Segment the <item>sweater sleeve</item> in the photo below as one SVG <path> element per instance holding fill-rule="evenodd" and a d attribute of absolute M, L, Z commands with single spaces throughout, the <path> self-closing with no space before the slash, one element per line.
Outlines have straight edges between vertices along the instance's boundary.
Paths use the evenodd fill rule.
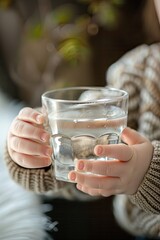
<path fill-rule="evenodd" d="M 135 235 L 145 235 L 155 237 L 160 237 L 160 176 L 160 141 L 154 141 L 153 143 L 154 147 L 154 151 L 153 158 L 147 173 L 146 174 L 143 181 L 138 190 L 136 194 L 129 196 L 122 195 L 115 197 L 114 202 L 114 213 L 117 220 L 122 227 L 131 233 Z"/>
<path fill-rule="evenodd" d="M 7 146 L 6 146 L 4 159 L 9 173 L 12 179 L 19 184 L 24 188 L 27 190 L 36 192 L 37 193 L 42 193 L 50 191 L 56 191 L 61 188 L 64 187 L 65 183 L 61 181 L 57 181 L 54 176 L 53 172 L 54 172 L 53 166 L 48 167 L 46 168 L 34 169 L 30 169 L 24 168 L 15 163 L 11 158 L 8 151 Z"/>
<path fill-rule="evenodd" d="M 131 196 L 121 195 L 114 197 L 114 210 L 115 218 L 122 227 L 134 235 L 145 235 L 153 237 L 160 237 L 160 134 L 159 125 L 160 121 L 159 100 L 160 100 L 159 96 L 160 90 L 159 86 L 160 62 L 160 44 L 154 44 L 150 46 L 143 45 L 136 48 L 126 54 L 108 69 L 106 77 L 107 85 L 126 90 L 129 94 L 129 103 L 128 126 L 138 130 L 152 141 L 154 148 L 154 154 L 149 168 L 136 194 Z"/>
<path fill-rule="evenodd" d="M 151 162 L 150 167 L 147 173 L 144 178 L 142 183 L 139 188 L 136 194 L 131 196 L 130 197 L 131 202 L 136 205 L 140 208 L 146 212 L 156 214 L 160 214 L 160 141 L 153 141 L 152 143 L 154 147 L 154 152 L 153 157 Z"/>
<path fill-rule="evenodd" d="M 116 88 L 122 89 L 128 92 L 129 96 L 128 115 L 128 126 L 135 129 L 138 129 L 138 118 L 140 111 L 140 104 L 141 98 L 140 93 L 143 86 L 144 69 L 145 65 L 145 60 L 149 53 L 149 50 L 147 45 L 143 45 L 134 49 L 127 53 L 116 62 L 112 65 L 109 68 L 106 73 L 106 80 L 107 86 L 110 86 Z"/>
<path fill-rule="evenodd" d="M 140 208 L 139 208 L 131 202 L 129 198 L 125 195 L 119 195 L 114 198 L 113 203 L 113 210 L 116 220 L 121 227 L 125 230 L 131 234 L 135 236 L 144 236 L 152 238 L 150 239 L 160 237 L 160 214 L 151 214 L 147 212 L 145 212 Z"/>

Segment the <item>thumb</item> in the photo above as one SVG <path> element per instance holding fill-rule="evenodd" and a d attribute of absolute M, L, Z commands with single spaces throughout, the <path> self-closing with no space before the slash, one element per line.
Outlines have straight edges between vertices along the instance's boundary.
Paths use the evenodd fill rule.
<path fill-rule="evenodd" d="M 131 145 L 139 144 L 143 143 L 147 141 L 148 140 L 136 131 L 128 127 L 126 128 L 122 131 L 121 138 L 126 144 Z"/>

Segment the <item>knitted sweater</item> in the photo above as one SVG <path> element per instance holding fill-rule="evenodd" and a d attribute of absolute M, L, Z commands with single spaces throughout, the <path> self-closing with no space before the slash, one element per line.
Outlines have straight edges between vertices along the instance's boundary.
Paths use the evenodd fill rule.
<path fill-rule="evenodd" d="M 131 196 L 121 196 L 115 197 L 114 206 L 116 218 L 124 228 L 135 234 L 144 234 L 156 236 L 160 236 L 160 172 L 160 131 L 159 127 L 160 123 L 160 110 L 159 106 L 160 100 L 160 82 L 160 47 L 159 43 L 151 46 L 143 45 L 129 52 L 116 63 L 111 66 L 107 73 L 107 84 L 117 88 L 119 88 L 127 90 L 130 96 L 128 125 L 133 128 L 137 129 L 148 137 L 153 141 L 154 149 L 153 158 L 149 168 L 136 194 Z M 55 196 L 56 192 L 68 198 L 87 199 L 94 199 L 79 192 L 72 183 L 66 183 L 56 180 L 53 173 L 54 166 L 42 169 L 26 169 L 19 166 L 11 159 L 6 148 L 5 160 L 9 171 L 12 178 L 26 189 L 34 191 L 38 193 L 50 192 Z"/>
<path fill-rule="evenodd" d="M 143 234 L 160 237 L 160 44 L 154 44 L 150 46 L 144 45 L 140 46 L 124 55 L 119 61 L 112 65 L 108 71 L 106 76 L 107 84 L 119 88 L 126 90 L 129 94 L 129 112 L 128 125 L 136 129 L 150 139 L 154 146 L 154 154 L 149 169 L 142 182 L 136 194 L 131 196 L 118 196 L 114 198 L 114 213 L 116 218 L 120 225 L 131 233 L 139 235 Z"/>

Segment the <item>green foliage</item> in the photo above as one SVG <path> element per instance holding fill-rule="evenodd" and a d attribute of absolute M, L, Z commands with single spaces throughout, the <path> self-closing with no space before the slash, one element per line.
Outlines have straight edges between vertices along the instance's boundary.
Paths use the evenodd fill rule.
<path fill-rule="evenodd" d="M 59 6 L 58 8 L 53 10 L 52 15 L 52 19 L 54 23 L 59 24 L 66 24 L 70 22 L 71 22 L 72 18 L 73 20 L 74 14 L 73 8 L 68 5 L 63 6 L 63 4 L 60 8 Z"/>
<path fill-rule="evenodd" d="M 38 23 L 30 25 L 30 27 L 28 31 L 28 37 L 32 39 L 38 39 L 42 37 L 43 35 L 43 27 L 41 23 Z"/>
<path fill-rule="evenodd" d="M 87 5 L 87 11 L 81 15 L 77 14 L 74 4 L 63 4 L 58 7 L 54 9 L 46 16 L 35 21 L 35 19 L 29 25 L 27 31 L 27 36 L 31 39 L 37 40 L 43 37 L 46 38 L 53 39 L 53 43 L 62 57 L 67 61 L 73 64 L 77 63 L 83 58 L 87 56 L 90 52 L 90 47 L 88 41 L 89 35 L 93 35 L 97 34 L 100 27 L 111 29 L 115 27 L 118 22 L 119 10 L 121 6 L 125 0 L 76 0 L 83 4 Z M 47 18 L 50 21 L 46 21 Z M 65 29 L 64 26 L 68 26 Z"/>
<path fill-rule="evenodd" d="M 58 49 L 59 53 L 62 55 L 65 60 L 73 64 L 77 64 L 81 59 L 82 58 L 84 58 L 89 52 L 89 47 L 86 42 L 82 39 L 74 37 L 72 37 L 64 40 L 59 44 Z"/>
<path fill-rule="evenodd" d="M 98 24 L 104 27 L 112 28 L 116 25 L 118 14 L 117 9 L 112 5 L 105 1 L 99 3 L 93 2 L 90 6 L 90 11 L 94 16 Z"/>

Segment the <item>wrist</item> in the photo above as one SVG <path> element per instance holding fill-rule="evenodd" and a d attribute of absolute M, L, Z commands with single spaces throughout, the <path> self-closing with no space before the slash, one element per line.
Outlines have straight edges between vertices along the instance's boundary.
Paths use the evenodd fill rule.
<path fill-rule="evenodd" d="M 137 191 L 134 195 L 131 195 L 129 196 L 131 201 L 142 209 L 147 212 L 155 213 L 160 212 L 160 202 L 159 204 L 160 188 L 159 189 L 160 181 L 159 175 L 160 165 L 160 142 L 158 141 L 153 141 L 152 143 L 154 148 L 153 155 L 150 165 L 147 172 L 146 173 L 142 182 Z"/>

